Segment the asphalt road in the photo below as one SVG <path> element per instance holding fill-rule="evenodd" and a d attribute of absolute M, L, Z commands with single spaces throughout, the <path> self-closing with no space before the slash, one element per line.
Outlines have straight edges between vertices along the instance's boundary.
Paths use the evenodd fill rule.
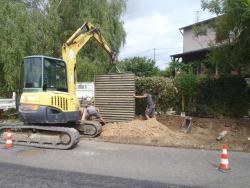
<path fill-rule="evenodd" d="M 133 187 L 142 188 L 146 187 L 149 188 L 153 187 L 166 188 L 186 188 L 187 186 L 163 183 L 148 181 L 129 179 L 109 176 L 94 175 L 83 173 L 70 172 L 58 170 L 48 170 L 40 168 L 29 167 L 18 165 L 6 163 L 0 163 L 1 168 L 0 173 L 0 182 L 1 188 L 18 188 L 16 187 L 25 188 L 83 188 L 81 187 L 88 188 L 135 188 Z"/>
<path fill-rule="evenodd" d="M 95 187 L 161 187 L 237 187 L 246 188 L 250 187 L 250 153 L 229 152 L 229 160 L 232 170 L 228 173 L 219 172 L 216 168 L 219 164 L 219 159 L 220 151 L 212 151 L 155 147 L 151 147 L 94 142 L 86 141 L 82 140 L 77 148 L 70 150 L 50 150 L 16 146 L 12 150 L 2 149 L 4 145 L 0 145 L 0 187 Z"/>

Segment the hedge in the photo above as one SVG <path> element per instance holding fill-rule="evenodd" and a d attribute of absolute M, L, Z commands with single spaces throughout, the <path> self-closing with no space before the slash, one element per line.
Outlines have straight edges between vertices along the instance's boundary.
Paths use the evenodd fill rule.
<path fill-rule="evenodd" d="M 248 114 L 250 100 L 249 93 L 246 82 L 243 77 L 237 76 L 225 76 L 218 79 L 206 79 L 200 82 L 198 86 L 198 90 L 196 110 L 197 115 L 202 116 L 213 116 L 218 117 L 222 116 L 233 117 L 241 117 Z"/>
<path fill-rule="evenodd" d="M 156 111 L 161 112 L 165 112 L 170 108 L 175 107 L 177 103 L 177 99 L 176 94 L 177 96 L 177 91 L 175 87 L 174 86 L 173 81 L 169 79 L 167 80 L 161 77 L 140 77 L 136 78 L 136 95 L 142 95 L 144 90 L 146 90 L 151 94 L 156 105 Z M 146 102 L 145 99 L 136 99 L 136 114 L 143 114 L 145 110 L 146 106 Z"/>
<path fill-rule="evenodd" d="M 185 111 L 187 115 L 199 116 L 206 117 L 219 117 L 223 116 L 230 117 L 241 117 L 247 115 L 249 110 L 250 104 L 250 90 L 245 81 L 242 77 L 238 76 L 223 76 L 218 79 L 213 79 L 209 78 L 203 79 L 198 81 L 197 86 L 194 93 L 192 93 L 192 101 L 187 102 L 185 107 Z M 165 112 L 169 109 L 173 107 L 178 112 L 180 111 L 181 103 L 181 98 L 180 96 L 181 92 L 178 92 L 175 86 L 175 82 L 169 79 L 167 80 L 161 77 L 142 77 L 136 79 L 136 95 L 142 95 L 143 91 L 146 90 L 151 94 L 156 105 L 156 112 Z M 146 106 L 146 101 L 141 99 L 136 99 L 136 114 L 143 114 L 145 110 Z"/>

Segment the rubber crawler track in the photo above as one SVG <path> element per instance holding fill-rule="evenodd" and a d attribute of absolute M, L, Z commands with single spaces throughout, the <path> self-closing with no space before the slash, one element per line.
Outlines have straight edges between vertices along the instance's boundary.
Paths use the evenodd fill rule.
<path fill-rule="evenodd" d="M 39 126 L 27 125 L 21 125 L 16 124 L 16 125 L 5 124 L 1 124 L 0 131 L 0 133 L 1 135 L 7 130 L 12 130 L 13 132 L 17 131 L 21 132 L 22 131 L 29 130 L 44 131 L 48 131 L 49 133 L 53 133 L 53 132 L 57 133 L 61 133 L 66 134 L 70 137 L 70 142 L 67 144 L 46 144 L 40 143 L 29 141 L 26 142 L 22 141 L 21 142 L 17 141 L 13 141 L 14 146 L 15 145 L 30 146 L 42 148 L 55 149 L 60 149 L 64 150 L 74 148 L 72 147 L 76 146 L 80 139 L 80 135 L 78 131 L 77 130 L 73 128 L 61 127 Z M 2 136 L 0 138 L 0 142 L 5 144 L 5 140 L 3 140 Z"/>
<path fill-rule="evenodd" d="M 93 138 L 99 135 L 102 131 L 102 125 L 97 121 L 84 121 L 84 123 L 79 125 L 78 124 L 77 130 L 80 132 L 81 136 L 81 137 L 88 138 Z M 84 132 L 84 126 L 91 126 L 94 130 L 95 128 L 95 133 L 93 134 L 89 134 L 88 132 Z"/>

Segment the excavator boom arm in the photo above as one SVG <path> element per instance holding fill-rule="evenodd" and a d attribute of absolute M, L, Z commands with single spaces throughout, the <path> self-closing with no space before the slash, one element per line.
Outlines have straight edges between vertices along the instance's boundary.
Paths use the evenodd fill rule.
<path fill-rule="evenodd" d="M 100 29 L 95 28 L 90 22 L 86 22 L 78 29 L 77 30 L 63 45 L 62 50 L 62 56 L 67 65 L 68 84 L 69 90 L 70 93 L 75 94 L 76 84 L 76 74 L 75 76 L 76 67 L 75 69 L 76 63 L 76 57 L 78 53 L 88 42 L 91 38 L 94 38 L 97 42 L 109 55 L 111 59 L 112 64 L 115 64 L 116 60 L 116 56 L 114 52 L 113 52 L 104 38 L 101 34 L 99 30 Z"/>

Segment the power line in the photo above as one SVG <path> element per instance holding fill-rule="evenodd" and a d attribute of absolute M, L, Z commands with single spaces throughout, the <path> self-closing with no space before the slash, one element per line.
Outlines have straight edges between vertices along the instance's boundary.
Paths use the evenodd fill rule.
<path fill-rule="evenodd" d="M 139 56 L 140 57 L 144 57 L 153 60 L 156 64 L 157 67 L 168 66 L 170 61 L 170 56 L 171 52 L 169 52 L 175 50 L 179 49 L 178 50 L 182 49 L 182 47 L 172 47 L 170 48 L 155 48 L 142 51 L 139 52 L 134 54 L 130 54 L 129 56 L 120 57 L 119 59 L 122 60 L 127 58 Z"/>
<path fill-rule="evenodd" d="M 171 47 L 167 48 L 154 48 L 148 49 L 134 53 L 128 56 L 136 56 L 141 54 L 145 54 L 146 52 L 146 54 L 155 50 L 156 51 L 172 50 L 182 49 L 182 47 Z"/>
<path fill-rule="evenodd" d="M 151 51 L 152 51 L 152 49 L 149 49 L 145 50 L 135 53 L 131 55 L 128 56 L 136 56 L 141 54 L 148 53 Z"/>
<path fill-rule="evenodd" d="M 164 50 L 177 49 L 182 49 L 182 47 L 170 47 L 168 48 L 156 48 L 158 52 L 160 50 Z"/>

